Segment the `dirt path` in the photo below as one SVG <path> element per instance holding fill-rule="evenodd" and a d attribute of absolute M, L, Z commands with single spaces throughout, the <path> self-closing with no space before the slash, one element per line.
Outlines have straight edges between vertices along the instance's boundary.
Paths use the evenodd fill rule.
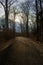
<path fill-rule="evenodd" d="M 12 40 L 13 44 L 9 47 L 8 51 L 6 59 L 7 58 L 4 63 L 4 61 L 3 60 L 3 65 L 43 65 L 43 50 L 42 52 L 43 48 L 39 47 L 41 46 L 39 45 L 31 40 L 31 39 L 26 38 L 22 37 L 17 37 L 14 42 Z"/>

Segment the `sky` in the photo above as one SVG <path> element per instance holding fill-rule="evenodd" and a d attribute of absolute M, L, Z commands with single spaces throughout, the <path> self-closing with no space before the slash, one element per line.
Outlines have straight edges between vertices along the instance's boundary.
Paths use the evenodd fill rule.
<path fill-rule="evenodd" d="M 4 16 L 4 10 L 1 4 L 0 5 L 0 18 L 3 14 Z M 21 3 L 27 1 L 25 0 L 18 0 L 20 4 Z M 33 0 L 33 4 L 34 2 L 36 0 Z M 16 3 L 16 5 L 17 5 L 17 4 Z"/>
<path fill-rule="evenodd" d="M 2 6 L 1 5 L 0 3 L 0 18 L 3 14 L 4 16 L 4 10 Z"/>
<path fill-rule="evenodd" d="M 4 16 L 4 10 L 1 4 L 0 5 L 0 18 L 3 14 Z M 24 0 L 18 0 L 20 3 L 26 1 Z"/>
<path fill-rule="evenodd" d="M 27 0 L 17 0 L 20 2 L 25 2 Z"/>
<path fill-rule="evenodd" d="M 4 10 L 1 4 L 0 5 L 0 18 L 3 14 L 4 16 Z M 16 2 L 16 7 L 19 2 L 20 3 L 25 2 L 27 0 L 18 0 L 18 2 L 17 4 Z M 19 4 L 19 5 L 20 5 L 21 4 Z"/>

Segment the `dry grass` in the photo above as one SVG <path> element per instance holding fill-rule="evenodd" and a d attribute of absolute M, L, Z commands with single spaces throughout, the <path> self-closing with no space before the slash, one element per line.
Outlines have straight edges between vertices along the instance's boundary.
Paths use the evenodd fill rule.
<path fill-rule="evenodd" d="M 14 32 L 13 34 L 12 30 L 6 30 L 2 32 L 0 32 L 0 41 L 3 40 L 8 40 L 14 37 Z"/>

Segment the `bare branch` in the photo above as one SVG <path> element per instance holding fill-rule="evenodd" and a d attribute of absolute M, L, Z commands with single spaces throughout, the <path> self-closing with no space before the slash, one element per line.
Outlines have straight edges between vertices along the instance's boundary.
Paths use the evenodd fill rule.
<path fill-rule="evenodd" d="M 9 7 L 17 1 L 17 0 L 13 1 L 10 1 L 9 6 L 7 7 Z"/>
<path fill-rule="evenodd" d="M 13 1 L 11 0 L 7 3 L 9 4 Z"/>
<path fill-rule="evenodd" d="M 0 1 L 0 3 L 5 9 L 5 5 L 3 4 L 4 3 Z"/>

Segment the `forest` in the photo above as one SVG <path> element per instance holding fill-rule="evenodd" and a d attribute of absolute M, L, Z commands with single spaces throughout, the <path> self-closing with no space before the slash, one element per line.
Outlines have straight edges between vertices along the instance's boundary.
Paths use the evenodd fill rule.
<path fill-rule="evenodd" d="M 0 0 L 0 65 L 43 65 L 43 0 Z"/>

